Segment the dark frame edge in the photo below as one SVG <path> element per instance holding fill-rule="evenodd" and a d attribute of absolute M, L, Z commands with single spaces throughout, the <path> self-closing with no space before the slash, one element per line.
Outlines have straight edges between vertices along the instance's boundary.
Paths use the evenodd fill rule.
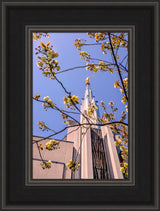
<path fill-rule="evenodd" d="M 6 67 L 5 62 L 5 44 L 6 30 L 5 26 L 6 18 L 6 6 L 3 1 L 1 6 L 2 10 L 2 14 L 1 16 L 2 18 L 2 23 L 1 21 L 2 27 L 2 33 L 1 31 L 2 39 L 2 59 L 2 148 L 2 167 L 1 171 L 2 179 L 1 188 L 2 192 L 1 202 L 2 210 L 6 208 L 6 192 L 5 188 L 6 184 L 6 179 L 5 181 L 6 175 L 5 168 L 6 164 L 5 159 L 3 159 L 6 156 L 5 151 L 5 143 L 4 145 L 5 139 L 5 135 L 6 131 L 5 126 L 4 126 L 6 122 L 5 119 L 6 115 L 5 117 L 6 111 L 5 107 L 6 97 L 5 99 L 6 91 L 6 82 L 5 84 L 6 79 L 6 75 L 5 71 Z"/>
<path fill-rule="evenodd" d="M 159 40 L 160 32 L 160 27 L 159 23 L 160 17 L 160 3 L 158 0 L 157 2 L 155 2 L 154 11 L 155 15 L 154 18 L 154 41 L 155 39 L 154 46 L 154 56 L 155 54 L 154 61 L 154 65 L 155 63 L 154 70 L 155 68 L 154 75 L 154 111 L 155 109 L 154 116 L 154 120 L 155 136 L 154 157 L 155 155 L 154 160 L 155 178 L 154 178 L 156 182 L 154 183 L 155 187 L 155 208 L 159 210 L 160 208 L 160 201 L 159 195 L 160 187 L 159 183 L 160 177 L 159 179 L 160 171 L 160 162 L 159 164 L 160 157 L 158 152 L 159 150 L 159 139 L 160 135 L 159 130 L 160 123 L 159 106 L 160 100 L 159 102 L 160 89 L 159 80 L 160 76 L 159 71 L 160 63 L 159 59 L 160 53 L 160 44 Z"/>
<path fill-rule="evenodd" d="M 155 6 L 158 2 L 158 0 L 153 0 L 152 2 L 149 0 L 136 1 L 130 0 L 131 1 L 123 0 L 125 1 L 117 0 L 107 0 L 97 2 L 96 0 L 91 1 L 85 0 L 87 1 L 77 1 L 71 0 L 67 2 L 62 0 L 62 1 L 55 0 L 51 1 L 47 1 L 43 0 L 39 2 L 35 2 L 27 1 L 23 2 L 17 1 L 18 2 L 5 1 L 4 0 L 3 5 L 8 6 L 43 6 L 47 4 L 47 5 L 51 6 L 55 5 L 56 6 L 107 6 L 105 5 L 110 6 Z"/>
<path fill-rule="evenodd" d="M 160 172 L 159 165 L 159 157 L 158 153 L 159 145 L 159 116 L 160 118 L 159 111 L 159 95 L 160 91 L 159 82 L 159 65 L 160 67 L 159 58 L 159 51 L 160 47 L 159 40 L 159 33 L 160 35 L 159 28 L 159 2 L 157 1 L 158 2 L 153 2 L 149 5 L 154 5 L 155 13 L 155 18 L 154 22 L 156 27 L 155 28 L 155 41 L 154 45 L 155 59 L 154 63 L 155 65 L 155 73 L 154 78 L 155 82 L 154 89 L 155 96 L 154 100 L 155 111 L 154 115 L 155 123 L 155 139 L 157 144 L 154 149 L 156 153 L 155 154 L 154 158 L 155 170 L 155 181 L 157 181 L 155 184 L 155 206 L 149 206 L 144 208 L 144 206 L 142 209 L 146 210 L 150 209 L 155 210 L 159 210 L 160 206 L 159 195 L 159 170 Z M 5 57 L 5 18 L 6 6 L 9 5 L 16 5 L 12 3 L 8 3 L 4 2 L 6 3 L 2 3 L 2 54 L 2 171 L 2 194 L 1 198 L 2 202 L 2 210 L 21 209 L 28 210 L 29 206 L 28 208 L 22 207 L 16 207 L 6 206 L 6 200 L 5 195 L 6 197 L 5 184 L 5 168 L 6 164 L 5 159 L 3 159 L 5 156 L 5 147 L 4 143 L 5 137 L 5 132 L 6 130 L 4 126 L 5 124 L 5 71 L 5 61 L 4 63 Z M 71 207 L 66 208 L 72 210 L 76 209 L 72 207 Z M 117 208 L 113 209 L 114 208 L 108 208 L 111 210 L 115 210 Z M 56 211 L 60 208 L 56 207 L 55 209 Z M 31 208 L 35 210 L 34 206 Z M 43 209 L 43 207 L 42 207 L 38 209 Z M 97 209 L 101 210 L 101 207 Z M 93 209 L 95 208 L 90 208 Z M 123 210 L 125 209 L 124 207 Z"/>

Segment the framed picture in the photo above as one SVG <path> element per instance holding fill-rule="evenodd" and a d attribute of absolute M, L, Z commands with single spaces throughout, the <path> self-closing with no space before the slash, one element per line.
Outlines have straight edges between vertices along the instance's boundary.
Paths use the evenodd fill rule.
<path fill-rule="evenodd" d="M 133 41 L 134 29 L 125 28 L 119 27 L 113 29 L 106 26 L 103 28 L 97 27 L 98 30 L 109 30 L 102 32 L 80 32 L 87 30 L 96 30 L 96 28 L 89 27 L 85 28 L 73 26 L 58 27 L 54 26 L 37 28 L 33 29 L 33 25 L 31 30 L 27 29 L 32 37 L 32 51 L 28 55 L 32 55 L 32 68 L 30 68 L 32 85 L 33 101 L 33 140 L 32 144 L 28 146 L 28 151 L 32 151 L 31 161 L 32 165 L 32 174 L 32 179 L 69 179 L 74 180 L 89 179 L 93 184 L 93 180 L 110 182 L 115 179 L 119 184 L 121 180 L 127 180 L 127 182 L 133 180 L 133 157 L 129 159 L 128 152 L 128 95 L 132 98 L 133 92 L 132 88 L 128 94 L 128 47 L 129 46 L 130 67 L 132 64 L 131 58 L 133 54 L 133 47 L 128 44 Z M 54 102 L 47 96 L 42 98 L 40 94 L 36 94 L 38 90 L 43 92 L 44 88 L 54 94 L 52 90 L 57 90 L 52 98 L 58 99 Z M 129 150 L 133 156 L 133 139 L 130 137 Z M 45 122 L 44 118 L 53 124 L 55 129 L 51 129 Z M 129 106 L 131 110 L 130 114 L 133 113 L 133 103 Z M 90 79 L 95 76 L 95 82 L 91 83 Z M 71 51 L 69 59 L 65 52 Z M 51 33 L 40 32 L 47 29 Z M 53 49 L 52 41 L 58 49 Z M 82 50 L 82 48 L 88 47 L 87 52 Z M 96 98 L 93 93 L 93 89 L 97 92 Z M 77 95 L 71 94 L 77 89 Z M 129 168 L 131 176 L 127 174 Z M 109 84 L 110 79 L 115 81 Z M 129 128 L 132 128 L 133 122 L 132 122 Z M 128 166 L 128 161 L 130 161 L 130 168 Z M 108 78 L 106 83 L 105 74 Z M 29 140 L 26 139 L 26 146 Z M 61 57 L 61 62 L 57 60 Z M 115 87 L 120 89 L 115 91 Z M 39 120 L 36 118 L 42 118 L 43 120 Z M 134 134 L 131 130 L 129 134 Z M 130 87 L 133 83 L 130 81 Z M 80 58 L 85 61 L 81 62 Z M 55 119 L 56 124 L 52 121 Z M 47 44 L 43 43 L 47 40 Z M 75 54 L 77 49 L 79 52 Z M 66 59 L 66 64 L 63 60 Z M 133 75 L 134 70 L 131 71 Z M 40 30 L 39 34 L 37 30 Z M 71 67 L 66 69 L 65 67 Z"/>
<path fill-rule="evenodd" d="M 159 31 L 159 1 L 133 2 L 110 1 L 98 2 L 57 2 L 53 1 L 47 2 L 29 2 L 2 2 L 2 9 L 2 148 L 2 198 L 2 210 L 34 210 L 150 210 L 159 210 L 159 156 L 158 152 L 159 146 L 159 70 L 159 47 L 158 43 Z"/>

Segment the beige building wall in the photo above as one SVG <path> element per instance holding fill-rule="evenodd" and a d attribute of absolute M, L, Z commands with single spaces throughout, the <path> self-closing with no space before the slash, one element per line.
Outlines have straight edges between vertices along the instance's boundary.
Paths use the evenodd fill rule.
<path fill-rule="evenodd" d="M 55 140 L 59 142 L 59 144 L 58 149 L 57 149 L 50 151 L 49 151 L 45 149 L 40 151 L 44 160 L 50 160 L 52 161 L 51 168 L 49 169 L 42 169 L 41 164 L 40 166 L 41 161 L 39 152 L 37 147 L 37 143 L 33 144 L 33 172 L 33 179 L 71 179 L 71 171 L 66 165 L 71 159 L 72 161 L 73 149 L 73 142 L 67 141 L 65 141 Z M 45 144 L 50 140 L 48 139 L 42 141 L 39 143 L 42 143 L 42 147 L 45 148 Z M 43 138 L 41 137 L 33 137 L 33 143 Z"/>
<path fill-rule="evenodd" d="M 71 141 L 74 142 L 73 149 L 73 153 L 72 160 L 81 163 L 81 152 L 80 154 L 81 150 L 81 128 L 77 126 L 73 127 L 69 127 L 68 130 L 66 138 Z M 81 165 L 79 169 L 79 170 L 74 172 L 73 174 L 72 172 L 72 179 L 80 179 L 81 177 Z M 77 124 L 75 121 L 73 121 L 69 120 L 69 126 Z"/>
<path fill-rule="evenodd" d="M 123 175 L 120 169 L 120 163 L 116 147 L 114 139 L 113 134 L 109 126 L 103 126 L 101 127 L 103 140 L 104 148 L 106 159 L 108 174 L 109 179 L 123 179 Z"/>
<path fill-rule="evenodd" d="M 81 162 L 81 179 L 93 179 L 93 166 L 92 155 L 91 138 L 91 131 L 89 127 L 87 128 L 86 128 L 84 132 L 85 134 L 82 139 L 82 145 Z"/>
<path fill-rule="evenodd" d="M 33 160 L 33 179 L 63 179 L 65 172 L 65 166 L 62 164 L 57 164 L 53 163 L 52 162 L 51 167 L 52 168 L 48 169 L 43 170 L 40 164 L 41 162 L 42 161 Z"/>

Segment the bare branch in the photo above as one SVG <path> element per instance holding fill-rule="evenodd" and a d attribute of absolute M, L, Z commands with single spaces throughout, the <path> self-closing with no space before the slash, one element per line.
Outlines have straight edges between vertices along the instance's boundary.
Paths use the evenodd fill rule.
<path fill-rule="evenodd" d="M 65 92 L 69 95 L 71 95 L 71 92 L 68 92 L 62 83 L 63 82 L 60 82 L 58 78 L 55 76 L 54 77 L 59 84 L 61 85 Z"/>
<path fill-rule="evenodd" d="M 36 142 L 36 143 L 40 157 L 43 162 L 43 158 L 38 145 L 38 142 Z"/>
<path fill-rule="evenodd" d="M 96 123 L 98 124 L 94 123 L 82 123 L 77 125 L 77 124 L 64 127 L 63 129 L 57 132 L 46 137 L 41 139 L 34 142 L 33 144 L 39 142 L 50 138 L 60 133 L 65 131 L 67 129 L 71 127 L 84 126 L 88 126 L 86 125 L 93 126 L 91 125 L 98 126 L 104 126 L 114 124 L 122 124 L 126 126 L 128 126 L 128 124 L 124 122 L 123 122 L 116 121 L 107 123 L 101 124 Z"/>
<path fill-rule="evenodd" d="M 67 70 L 60 71 L 55 73 L 55 75 L 65 72 L 76 69 L 83 68 L 87 67 L 87 65 L 82 65 L 84 66 L 79 66 L 71 68 L 65 69 Z"/>
<path fill-rule="evenodd" d="M 109 32 L 108 35 L 109 33 L 109 40 L 110 44 L 113 57 L 118 70 L 119 76 L 121 81 L 125 96 L 128 102 L 128 98 L 127 94 L 123 81 L 120 70 L 119 65 L 118 65 L 116 57 L 114 51 L 111 40 L 111 36 Z"/>

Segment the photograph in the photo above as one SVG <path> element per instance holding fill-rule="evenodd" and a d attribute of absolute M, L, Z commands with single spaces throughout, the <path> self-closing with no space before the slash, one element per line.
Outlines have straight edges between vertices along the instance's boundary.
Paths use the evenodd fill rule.
<path fill-rule="evenodd" d="M 32 35 L 32 180 L 36 179 L 75 180 L 125 180 L 130 179 L 128 161 L 128 109 L 129 111 L 128 102 L 128 75 L 129 71 L 128 66 L 128 49 L 129 45 L 128 41 L 129 33 L 124 31 L 82 32 L 65 32 L 35 31 Z"/>

